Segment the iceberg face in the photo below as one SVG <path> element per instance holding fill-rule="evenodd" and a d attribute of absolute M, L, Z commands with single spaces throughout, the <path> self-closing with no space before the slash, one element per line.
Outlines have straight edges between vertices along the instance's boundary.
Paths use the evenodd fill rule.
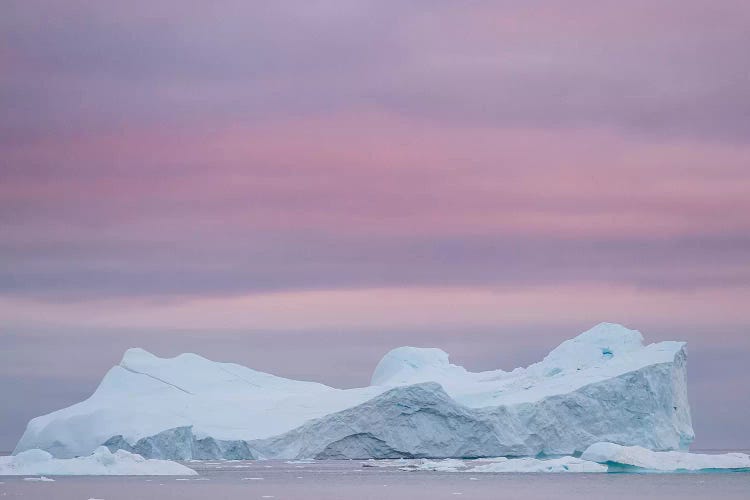
<path fill-rule="evenodd" d="M 686 353 L 682 342 L 663 342 L 644 346 L 641 333 L 614 324 L 601 324 L 556 348 L 540 362 L 508 372 L 499 370 L 475 373 L 450 363 L 448 353 L 432 348 L 400 347 L 386 354 L 375 368 L 370 386 L 343 390 L 316 383 L 286 379 L 234 364 L 213 362 L 191 353 L 164 360 L 141 349 L 128 349 L 120 364 L 110 370 L 89 400 L 31 420 L 14 453 L 41 447 L 59 458 L 88 454 L 102 444 L 151 457 L 175 459 L 254 458 L 421 458 L 559 455 L 579 453 L 595 442 L 606 441 L 661 450 L 686 449 L 693 438 L 686 384 Z"/>
<path fill-rule="evenodd" d="M 250 443 L 262 456 L 274 458 L 355 459 L 378 458 L 412 458 L 454 456 L 465 457 L 485 456 L 501 448 L 501 444 L 493 432 L 491 424 L 471 409 L 457 404 L 437 383 L 429 382 L 394 388 L 358 406 L 317 419 L 280 436 Z"/>
<path fill-rule="evenodd" d="M 729 470 L 750 471 L 750 456 L 742 453 L 732 453 L 717 455 L 691 453 L 672 451 L 657 452 L 638 446 L 626 446 L 605 442 L 592 444 L 582 455 L 581 458 L 590 461 L 608 464 L 610 471 L 632 471 L 636 470 L 658 472 Z"/>
<path fill-rule="evenodd" d="M 140 456 L 121 450 L 112 453 L 105 447 L 98 447 L 90 456 L 67 459 L 56 459 L 48 452 L 38 449 L 27 450 L 14 456 L 0 457 L 0 475 L 178 475 L 182 476 L 197 475 L 195 471 L 183 465 L 174 462 L 162 460 L 147 460 Z"/>
<path fill-rule="evenodd" d="M 231 441 L 217 440 L 211 437 L 197 439 L 193 433 L 191 427 L 180 427 L 160 432 L 153 436 L 142 438 L 132 445 L 125 440 L 121 435 L 115 436 L 105 442 L 104 446 L 113 451 L 118 450 L 123 450 L 152 458 L 179 460 L 209 460 L 218 459 L 241 460 L 252 460 L 258 458 L 250 449 L 246 441 L 238 440 Z"/>

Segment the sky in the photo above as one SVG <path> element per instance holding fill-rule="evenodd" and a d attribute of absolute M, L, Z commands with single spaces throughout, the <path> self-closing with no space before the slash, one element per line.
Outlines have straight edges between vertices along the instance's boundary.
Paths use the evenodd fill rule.
<path fill-rule="evenodd" d="M 0 14 L 0 451 L 13 449 L 29 418 L 84 400 L 127 347 L 139 346 L 168 357 L 188 351 L 282 375 L 346 387 L 365 385 L 380 356 L 397 345 L 438 346 L 470 370 L 509 369 L 537 361 L 557 344 L 605 320 L 641 330 L 647 341 L 688 340 L 690 397 L 698 448 L 750 449 L 750 368 L 750 5 L 746 0 L 408 1 L 84 1 L 4 0 Z"/>

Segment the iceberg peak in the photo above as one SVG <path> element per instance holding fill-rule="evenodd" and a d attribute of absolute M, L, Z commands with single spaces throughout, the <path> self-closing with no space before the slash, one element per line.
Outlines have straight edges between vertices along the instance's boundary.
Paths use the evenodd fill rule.
<path fill-rule="evenodd" d="M 152 362 L 159 359 L 157 356 L 146 350 L 142 348 L 138 347 L 134 347 L 126 350 L 119 365 L 127 365 L 133 363 L 139 363 L 145 361 Z"/>
<path fill-rule="evenodd" d="M 642 347 L 644 339 L 640 331 L 628 328 L 620 324 L 614 323 L 602 322 L 573 338 L 569 342 L 580 343 L 607 343 L 635 349 Z"/>
<path fill-rule="evenodd" d="M 639 355 L 644 349 L 642 334 L 636 330 L 629 329 L 620 324 L 608 323 L 601 323 L 571 339 L 565 341 L 549 353 L 539 365 L 547 372 L 553 371 L 580 370 L 604 365 L 613 359 L 619 361 L 632 355 Z"/>
<path fill-rule="evenodd" d="M 617 352 L 621 353 L 637 351 L 643 348 L 643 344 L 644 340 L 642 334 L 637 330 L 629 329 L 622 325 L 611 323 L 601 323 L 571 339 L 564 342 L 554 350 L 550 352 L 550 356 L 557 354 L 574 356 L 583 353 L 592 348 L 600 352 L 606 349 L 613 353 Z"/>
<path fill-rule="evenodd" d="M 383 356 L 375 369 L 371 378 L 371 385 L 399 385 L 421 381 L 434 381 L 436 376 L 458 370 L 465 373 L 462 367 L 450 364 L 448 353 L 438 348 L 422 348 L 406 346 L 393 349 Z M 440 376 L 436 378 L 440 380 L 444 377 Z"/>

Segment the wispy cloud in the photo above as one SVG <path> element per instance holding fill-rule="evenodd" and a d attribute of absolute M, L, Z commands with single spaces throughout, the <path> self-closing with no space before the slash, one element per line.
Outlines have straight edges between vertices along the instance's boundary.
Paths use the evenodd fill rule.
<path fill-rule="evenodd" d="M 605 318 L 677 337 L 689 329 L 691 343 L 718 350 L 698 361 L 701 379 L 730 384 L 750 351 L 743 329 L 750 282 L 750 71 L 747 55 L 750 6 L 742 0 L 586 1 L 303 1 L 257 2 L 137 1 L 129 3 L 5 1 L 0 23 L 0 317 L 6 383 L 43 384 L 20 367 L 57 366 L 44 381 L 68 376 L 70 384 L 99 377 L 78 365 L 60 369 L 58 336 L 87 331 L 80 356 L 110 364 L 130 341 L 175 343 L 222 358 L 234 356 L 240 345 L 257 345 L 278 353 L 242 361 L 268 368 L 285 361 L 281 348 L 297 352 L 294 376 L 321 372 L 305 354 L 336 337 L 357 360 L 373 361 L 388 344 L 380 336 L 411 343 L 414 329 L 489 369 L 488 344 L 509 357 L 533 349 L 554 330 L 571 334 Z M 725 429 L 745 429 L 750 404 L 735 399 Z M 251 332 L 230 344 L 212 342 L 229 330 Z M 190 328 L 210 332 L 180 337 L 166 333 Z M 701 385 L 697 396 L 709 402 L 711 389 Z M 460 333 L 481 329 L 474 343 Z M 341 373 L 325 373 L 335 383 Z"/>

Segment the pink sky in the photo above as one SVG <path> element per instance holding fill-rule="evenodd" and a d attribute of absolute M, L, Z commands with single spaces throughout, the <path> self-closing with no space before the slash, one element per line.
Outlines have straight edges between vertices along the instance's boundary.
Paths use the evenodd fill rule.
<path fill-rule="evenodd" d="M 648 339 L 688 339 L 698 372 L 695 393 L 699 443 L 709 446 L 737 441 L 749 446 L 750 399 L 728 395 L 721 410 L 714 388 L 732 385 L 749 355 L 750 249 L 750 9 L 746 1 L 672 1 L 412 2 L 129 2 L 127 7 L 105 2 L 7 1 L 0 19 L 0 95 L 4 110 L 0 120 L 0 333 L 7 348 L 0 351 L 0 383 L 25 385 L 6 417 L 15 427 L 0 439 L 7 449 L 27 417 L 74 401 L 134 342 L 170 355 L 188 349 L 286 374 L 345 384 L 363 383 L 381 351 L 402 342 L 451 348 L 469 368 L 493 367 L 486 350 L 498 349 L 497 362 L 532 361 L 563 339 L 600 321 L 620 321 L 642 330 Z M 337 359 L 350 365 L 352 376 L 336 374 L 303 354 L 332 335 L 338 338 Z M 86 346 L 75 369 L 55 361 L 62 338 Z M 61 396 L 40 397 L 48 380 L 55 380 Z M 286 352 L 296 352 L 297 367 L 285 366 Z M 722 431 L 708 429 L 711 418 L 723 422 Z"/>

